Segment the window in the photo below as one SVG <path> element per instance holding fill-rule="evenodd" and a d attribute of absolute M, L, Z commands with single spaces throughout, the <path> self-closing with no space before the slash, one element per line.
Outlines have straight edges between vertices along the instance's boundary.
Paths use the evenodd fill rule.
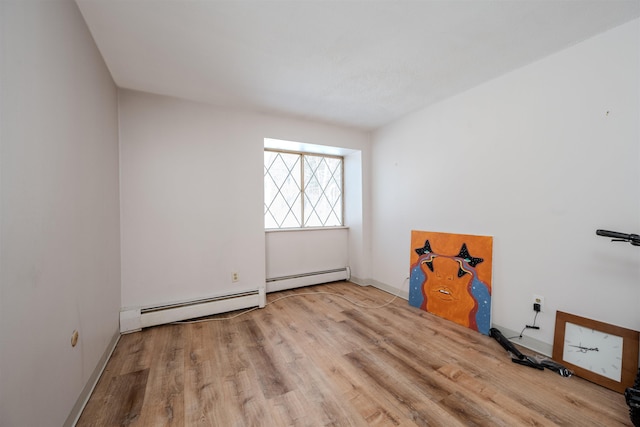
<path fill-rule="evenodd" d="M 343 222 L 343 157 L 281 151 L 264 150 L 264 189 L 265 197 L 264 204 L 265 228 L 270 229 L 341 226 Z"/>

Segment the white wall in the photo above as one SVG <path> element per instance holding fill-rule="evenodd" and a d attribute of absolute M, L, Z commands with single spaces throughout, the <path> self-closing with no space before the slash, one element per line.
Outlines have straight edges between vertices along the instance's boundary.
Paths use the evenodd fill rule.
<path fill-rule="evenodd" d="M 350 280 L 363 285 L 372 283 L 371 246 L 371 149 L 358 151 L 345 157 L 345 224 L 349 226 L 349 263 L 351 276 Z"/>
<path fill-rule="evenodd" d="M 304 230 L 272 231 L 266 232 L 266 277 L 270 279 L 291 275 L 323 271 L 345 267 L 349 265 L 349 230 L 345 228 L 336 228 L 334 229 L 312 229 Z"/>
<path fill-rule="evenodd" d="M 122 306 L 126 308 L 140 307 L 252 289 L 265 285 L 266 272 L 265 237 L 263 211 L 263 150 L 265 137 L 315 144 L 367 150 L 368 135 L 363 132 L 306 121 L 217 108 L 203 104 L 166 97 L 122 90 L 119 97 L 121 170 L 122 289 Z M 316 249 L 318 260 L 334 256 L 331 247 L 326 245 Z M 232 284 L 231 273 L 239 272 L 240 281 Z"/>
<path fill-rule="evenodd" d="M 494 236 L 493 323 L 518 331 L 533 321 L 532 296 L 538 293 L 547 299 L 538 321 L 542 330 L 526 332 L 542 342 L 552 344 L 556 309 L 631 328 L 640 329 L 640 249 L 612 243 L 594 234 L 598 228 L 640 233 L 639 102 L 639 24 L 636 20 L 402 119 L 374 133 L 372 197 L 372 265 L 374 280 L 397 287 L 408 274 L 410 229 Z"/>
<path fill-rule="evenodd" d="M 117 336 L 120 295 L 117 112 L 117 91 L 74 2 L 56 1 L 0 1 L 1 54 L 0 97 L 1 172 L 0 283 L 0 426 L 60 426 L 64 424 L 82 392 Z M 80 332 L 78 346 L 71 348 L 70 339 L 75 328 Z"/>

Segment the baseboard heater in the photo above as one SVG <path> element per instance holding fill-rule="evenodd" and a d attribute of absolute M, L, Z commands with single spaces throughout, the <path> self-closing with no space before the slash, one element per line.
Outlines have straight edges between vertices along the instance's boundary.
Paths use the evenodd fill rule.
<path fill-rule="evenodd" d="M 283 276 L 266 279 L 266 293 L 273 292 L 300 287 L 331 282 L 333 281 L 346 280 L 350 279 L 350 271 L 349 267 L 320 271 Z"/>
<path fill-rule="evenodd" d="M 213 297 L 138 309 L 121 310 L 120 315 L 120 327 L 121 333 L 138 331 L 143 328 L 222 313 L 255 307 L 263 308 L 266 303 L 265 287 L 254 290 L 229 294 Z"/>

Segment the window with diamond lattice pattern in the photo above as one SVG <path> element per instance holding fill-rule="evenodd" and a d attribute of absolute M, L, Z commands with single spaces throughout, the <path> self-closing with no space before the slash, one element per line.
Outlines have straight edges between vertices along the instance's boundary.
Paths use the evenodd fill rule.
<path fill-rule="evenodd" d="M 264 204 L 265 228 L 271 229 L 342 226 L 343 201 L 342 189 L 343 183 L 343 159 L 338 157 L 299 153 L 265 150 L 264 155 L 264 189 L 265 197 Z"/>

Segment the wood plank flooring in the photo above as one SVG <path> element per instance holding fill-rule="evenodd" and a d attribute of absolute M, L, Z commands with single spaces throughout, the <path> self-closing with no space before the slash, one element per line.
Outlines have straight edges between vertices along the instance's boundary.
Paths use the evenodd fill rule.
<path fill-rule="evenodd" d="M 364 305 L 379 306 L 390 300 L 391 295 L 376 289 L 342 282 L 269 294 L 267 308 L 252 311 L 230 320 L 154 327 L 122 337 L 79 421 L 78 426 L 492 426 L 631 426 L 624 396 L 576 377 L 564 378 L 548 370 L 540 371 L 514 364 L 495 340 L 409 306 L 406 300 L 397 299 L 385 307 L 372 309 L 358 307 L 335 293 Z"/>

